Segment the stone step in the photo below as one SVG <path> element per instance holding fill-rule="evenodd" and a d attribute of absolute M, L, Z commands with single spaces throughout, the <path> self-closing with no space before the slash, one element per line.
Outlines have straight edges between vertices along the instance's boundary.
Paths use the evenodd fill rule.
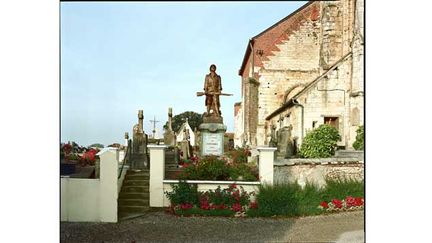
<path fill-rule="evenodd" d="M 149 180 L 150 177 L 149 174 L 128 174 L 126 175 L 124 180 L 126 181 L 127 180 Z"/>
<path fill-rule="evenodd" d="M 146 215 L 145 214 L 145 212 L 134 213 L 124 212 L 118 212 L 118 219 L 119 221 L 123 221 L 127 220 L 132 219 Z"/>
<path fill-rule="evenodd" d="M 149 187 L 148 185 L 144 186 L 125 186 L 123 185 L 120 193 L 138 193 L 149 192 Z"/>
<path fill-rule="evenodd" d="M 119 199 L 149 199 L 149 192 L 121 192 L 119 195 Z"/>
<path fill-rule="evenodd" d="M 141 169 L 139 170 L 129 169 L 127 173 L 129 175 L 148 175 L 149 173 L 149 169 Z"/>
<path fill-rule="evenodd" d="M 118 208 L 118 212 L 121 216 L 122 215 L 129 213 L 144 213 L 150 210 L 150 207 L 148 206 L 119 206 Z"/>
<path fill-rule="evenodd" d="M 118 199 L 118 205 L 119 207 L 126 206 L 149 206 L 149 199 Z"/>
<path fill-rule="evenodd" d="M 129 179 L 124 181 L 123 182 L 123 186 L 148 186 L 149 184 L 149 180 L 135 180 Z"/>

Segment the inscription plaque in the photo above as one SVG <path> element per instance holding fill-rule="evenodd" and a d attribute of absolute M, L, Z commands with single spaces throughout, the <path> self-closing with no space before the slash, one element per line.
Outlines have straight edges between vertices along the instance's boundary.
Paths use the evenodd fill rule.
<path fill-rule="evenodd" d="M 203 151 L 203 155 L 216 155 L 218 156 L 223 154 L 223 133 L 207 133 L 207 132 L 202 134 L 203 136 L 203 145 L 202 143 Z"/>

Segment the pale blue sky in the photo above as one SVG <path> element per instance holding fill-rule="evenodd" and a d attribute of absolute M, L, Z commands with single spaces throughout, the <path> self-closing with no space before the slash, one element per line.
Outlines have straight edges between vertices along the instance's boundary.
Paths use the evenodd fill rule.
<path fill-rule="evenodd" d="M 221 110 L 229 133 L 234 131 L 234 103 L 241 101 L 241 80 L 238 74 L 249 39 L 288 15 L 306 3 L 302 2 L 98 2 L 91 3 L 79 2 L 61 2 L 61 142 L 73 141 L 86 146 L 97 142 L 107 145 L 116 142 L 122 143 L 124 132 L 132 133 L 132 126 L 137 123 L 137 109 L 144 109 L 144 129 L 147 134 L 151 134 L 153 117 L 160 121 L 157 125 L 161 136 L 167 117 L 168 107 L 173 107 L 174 115 L 187 111 L 205 112 L 204 97 L 196 97 L 196 92 L 203 89 L 204 77 L 212 63 L 217 64 L 217 72 L 222 78 L 223 92 L 232 93 L 231 97 L 221 96 Z"/>

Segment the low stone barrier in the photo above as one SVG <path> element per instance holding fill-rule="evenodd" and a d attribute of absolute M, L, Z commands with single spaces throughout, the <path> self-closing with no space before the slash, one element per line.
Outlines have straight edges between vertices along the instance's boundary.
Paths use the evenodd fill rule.
<path fill-rule="evenodd" d="M 333 179 L 351 179 L 359 181 L 364 180 L 364 165 L 363 161 L 356 158 L 325 158 L 321 159 L 285 159 L 281 161 L 275 161 L 274 168 L 274 179 L 275 183 L 292 183 L 296 181 L 299 185 L 304 186 L 308 182 L 313 182 L 321 187 L 326 184 L 325 180 L 326 178 Z"/>

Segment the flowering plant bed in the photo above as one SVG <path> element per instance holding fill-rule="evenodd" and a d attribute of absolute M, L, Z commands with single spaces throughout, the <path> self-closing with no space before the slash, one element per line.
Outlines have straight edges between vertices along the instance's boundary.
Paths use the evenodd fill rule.
<path fill-rule="evenodd" d="M 363 209 L 364 205 L 364 198 L 360 197 L 355 197 L 349 196 L 342 200 L 336 199 L 334 199 L 329 202 L 324 201 L 320 203 L 321 204 L 317 207 L 322 210 L 331 211 L 343 211 L 350 210 Z"/>
<path fill-rule="evenodd" d="M 182 181 L 177 185 L 173 185 L 173 192 L 165 192 L 171 203 L 170 212 L 176 215 L 189 216 L 193 215 L 210 216 L 245 216 L 245 212 L 251 208 L 255 208 L 259 207 L 255 201 L 251 201 L 250 197 L 256 194 L 253 192 L 249 193 L 244 190 L 242 186 L 238 186 L 235 184 L 231 184 L 227 189 L 221 189 L 219 185 L 217 189 L 198 193 L 196 185 L 186 184 L 188 183 Z"/>
<path fill-rule="evenodd" d="M 174 179 L 189 180 L 210 180 L 233 181 L 258 181 L 259 179 L 258 169 L 256 165 L 242 162 L 235 162 L 233 159 L 226 157 L 206 156 L 201 158 L 197 157 L 193 157 L 188 160 L 182 160 L 178 163 L 183 169 L 179 172 L 178 172 Z"/>

